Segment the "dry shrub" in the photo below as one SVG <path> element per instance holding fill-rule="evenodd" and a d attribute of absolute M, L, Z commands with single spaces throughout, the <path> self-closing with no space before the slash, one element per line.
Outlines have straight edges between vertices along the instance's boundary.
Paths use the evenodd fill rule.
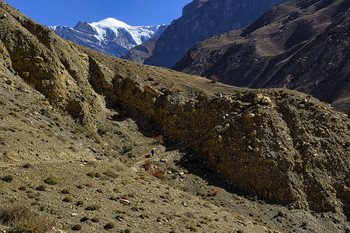
<path fill-rule="evenodd" d="M 167 180 L 164 173 L 161 169 L 156 167 L 153 162 L 153 161 L 149 159 L 147 160 L 146 160 L 144 165 L 143 166 L 147 172 L 161 180 Z"/>
<path fill-rule="evenodd" d="M 153 141 L 154 139 L 155 143 L 160 144 L 164 144 L 164 139 L 163 135 L 159 135 L 154 137 L 153 136 Z"/>
<path fill-rule="evenodd" d="M 27 232 L 44 233 L 50 230 L 56 225 L 53 220 L 40 216 L 27 208 L 21 205 L 8 205 L 0 208 L 0 222 L 6 225 L 11 226 L 8 232 L 18 233 L 23 232 Z"/>
<path fill-rule="evenodd" d="M 145 170 L 149 172 L 154 165 L 152 160 L 148 159 L 149 160 L 146 160 L 144 165 L 142 166 L 146 169 Z"/>
<path fill-rule="evenodd" d="M 219 80 L 217 76 L 216 75 L 212 75 L 211 78 L 211 82 L 213 83 L 217 83 Z"/>
<path fill-rule="evenodd" d="M 153 172 L 151 174 L 159 179 L 164 181 L 167 180 L 164 173 L 161 169 L 157 168 L 154 168 Z"/>
<path fill-rule="evenodd" d="M 35 83 L 31 82 L 29 82 L 29 86 L 34 90 L 36 90 L 36 87 Z"/>
<path fill-rule="evenodd" d="M 213 188 L 212 191 L 214 196 L 216 196 L 220 193 L 219 192 L 217 189 Z"/>

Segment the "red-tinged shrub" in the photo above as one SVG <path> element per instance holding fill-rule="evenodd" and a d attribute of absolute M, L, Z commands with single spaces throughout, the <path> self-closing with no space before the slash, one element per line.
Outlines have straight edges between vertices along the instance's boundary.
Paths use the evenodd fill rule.
<path fill-rule="evenodd" d="M 213 83 L 217 83 L 219 80 L 217 76 L 216 75 L 212 75 L 211 78 L 211 82 Z"/>

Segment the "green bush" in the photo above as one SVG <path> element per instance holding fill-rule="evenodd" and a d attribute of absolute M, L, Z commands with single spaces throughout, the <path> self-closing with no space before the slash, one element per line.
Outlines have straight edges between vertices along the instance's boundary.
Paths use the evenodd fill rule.
<path fill-rule="evenodd" d="M 44 182 L 50 185 L 57 185 L 58 184 L 58 180 L 57 179 L 52 177 L 48 177 L 48 178 L 44 180 Z"/>

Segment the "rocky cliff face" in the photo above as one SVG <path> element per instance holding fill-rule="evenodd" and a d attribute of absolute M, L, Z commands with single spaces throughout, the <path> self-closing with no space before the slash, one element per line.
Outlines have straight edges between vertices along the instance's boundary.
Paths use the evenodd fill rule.
<path fill-rule="evenodd" d="M 142 64 L 145 60 L 151 56 L 152 56 L 155 45 L 159 37 L 154 37 L 139 45 L 129 50 L 123 54 L 123 55 L 119 58 L 137 62 Z"/>
<path fill-rule="evenodd" d="M 90 23 L 79 21 L 77 25 L 73 28 L 62 26 L 51 27 L 59 36 L 100 52 L 114 56 L 119 57 L 128 50 L 144 42 L 153 37 L 159 37 L 167 27 L 167 25 L 149 26 L 131 26 L 117 20 L 110 18 L 98 22 L 89 24 Z"/>
<path fill-rule="evenodd" d="M 0 20 L 1 75 L 2 79 L 11 77 L 28 83 L 45 96 L 53 110 L 70 116 L 78 123 L 85 126 L 85 130 L 97 131 L 96 125 L 104 120 L 107 112 L 120 107 L 127 111 L 140 113 L 139 120 L 140 128 L 145 119 L 153 121 L 162 131 L 165 137 L 174 145 L 180 143 L 182 149 L 190 151 L 203 159 L 230 181 L 230 186 L 247 193 L 256 195 L 271 202 L 287 205 L 291 208 L 310 209 L 319 212 L 333 211 L 339 215 L 350 215 L 350 185 L 349 180 L 350 158 L 350 122 L 344 114 L 336 111 L 330 106 L 302 93 L 285 89 L 252 90 L 245 88 L 239 88 L 217 83 L 211 83 L 206 79 L 161 68 L 142 65 L 105 55 L 62 39 L 46 28 L 36 23 L 1 1 Z M 109 144 L 116 143 L 116 141 L 98 141 L 102 148 L 109 148 Z M 116 120 L 115 125 L 120 125 Z"/>
<path fill-rule="evenodd" d="M 157 42 L 153 54 L 150 58 L 145 60 L 145 64 L 167 67 L 171 67 L 184 56 L 187 51 L 198 42 L 212 35 L 220 34 L 234 29 L 238 29 L 245 26 L 260 16 L 264 12 L 271 7 L 275 5 L 287 1 L 285 0 L 226 0 L 222 1 L 208 0 L 194 0 L 193 2 L 184 7 L 182 17 L 172 22 L 172 23 Z"/>
<path fill-rule="evenodd" d="M 174 68 L 188 73 L 206 76 L 217 75 L 222 82 L 234 85 L 258 88 L 265 87 L 285 87 L 305 92 L 332 104 L 338 109 L 349 114 L 349 64 L 348 38 L 349 30 L 349 1 L 338 0 L 336 1 L 291 1 L 285 4 L 275 7 L 267 12 L 253 23 L 241 30 L 228 32 L 222 35 L 210 38 L 202 42 L 192 49 Z"/>

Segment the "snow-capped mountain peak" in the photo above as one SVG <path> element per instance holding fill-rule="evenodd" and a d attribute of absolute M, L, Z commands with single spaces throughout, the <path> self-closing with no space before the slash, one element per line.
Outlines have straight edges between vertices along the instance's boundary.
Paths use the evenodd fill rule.
<path fill-rule="evenodd" d="M 123 29 L 130 34 L 135 43 L 134 46 L 139 45 L 152 37 L 152 35 L 156 33 L 160 26 L 164 26 L 165 25 L 151 26 L 131 26 L 121 21 L 117 20 L 113 18 L 107 18 L 98 22 L 94 22 L 90 24 L 96 31 L 97 34 L 95 36 L 98 40 L 102 42 L 106 39 L 108 30 L 114 31 L 115 35 L 123 34 L 122 33 Z"/>
<path fill-rule="evenodd" d="M 100 21 L 91 23 L 83 22 L 79 21 L 77 25 L 73 28 L 61 26 L 49 27 L 54 30 L 55 30 L 57 34 L 66 39 L 71 40 L 83 45 L 104 53 L 119 57 L 126 51 L 140 44 L 153 37 L 159 37 L 167 27 L 169 25 L 143 26 L 131 26 L 123 22 L 113 18 L 107 18 Z"/>
<path fill-rule="evenodd" d="M 105 28 L 119 28 L 123 27 L 124 28 L 131 27 L 131 26 L 123 22 L 113 18 L 106 18 L 106 19 L 96 22 L 91 23 L 90 25 L 94 27 Z"/>

